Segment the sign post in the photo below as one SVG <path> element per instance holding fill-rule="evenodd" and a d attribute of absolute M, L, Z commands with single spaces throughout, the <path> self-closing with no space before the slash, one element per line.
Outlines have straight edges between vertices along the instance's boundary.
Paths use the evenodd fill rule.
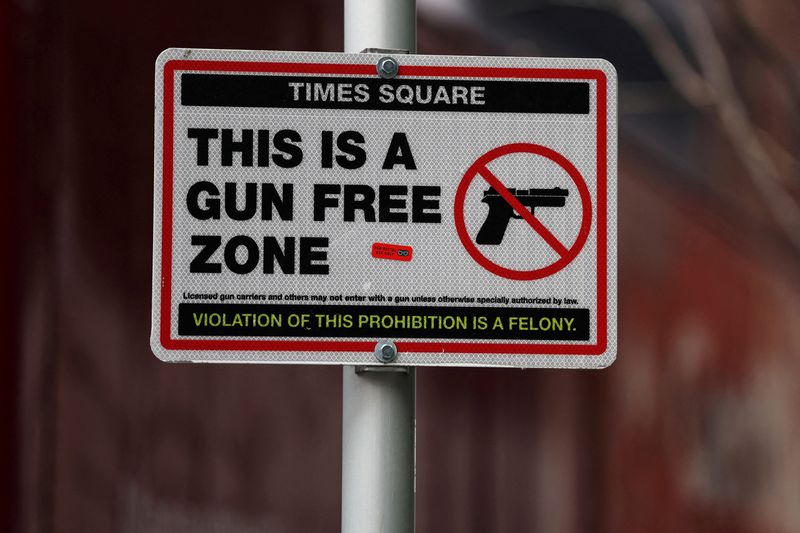
<path fill-rule="evenodd" d="M 342 530 L 406 532 L 414 528 L 414 392 L 416 366 L 485 366 L 523 368 L 605 368 L 616 358 L 616 72 L 607 61 L 592 59 L 405 55 L 415 50 L 415 3 L 411 0 L 345 0 L 345 53 L 167 49 L 156 60 L 154 248 L 151 348 L 162 361 L 343 364 Z"/>
<path fill-rule="evenodd" d="M 415 528 L 415 392 L 416 372 L 414 367 L 343 366 L 342 397 L 342 484 L 341 533 L 370 533 L 380 531 L 391 533 L 412 533 Z M 357 53 L 367 49 L 403 50 L 409 53 L 416 53 L 416 0 L 345 0 L 345 53 Z M 397 351 L 395 344 L 377 342 L 376 357 L 387 362 L 393 361 Z M 379 63 L 376 68 L 383 68 L 382 76 L 390 76 L 398 72 Z"/>

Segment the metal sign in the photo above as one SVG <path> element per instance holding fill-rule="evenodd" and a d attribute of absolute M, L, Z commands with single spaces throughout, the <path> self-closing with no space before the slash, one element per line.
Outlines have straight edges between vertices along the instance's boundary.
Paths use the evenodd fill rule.
<path fill-rule="evenodd" d="M 168 49 L 157 58 L 155 97 L 155 190 L 152 349 L 164 361 L 185 361 L 377 364 L 463 366 L 558 367 L 600 368 L 611 364 L 616 354 L 616 74 L 609 62 L 592 59 L 571 59 L 276 52 Z"/>

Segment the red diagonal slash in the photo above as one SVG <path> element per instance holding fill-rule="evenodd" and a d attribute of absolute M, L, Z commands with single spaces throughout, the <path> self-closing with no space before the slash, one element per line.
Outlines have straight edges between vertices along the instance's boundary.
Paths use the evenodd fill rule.
<path fill-rule="evenodd" d="M 569 251 L 529 210 L 522 205 L 519 201 L 485 165 L 477 171 L 497 193 L 498 192 L 513 209 L 518 214 L 562 257 L 564 257 Z"/>

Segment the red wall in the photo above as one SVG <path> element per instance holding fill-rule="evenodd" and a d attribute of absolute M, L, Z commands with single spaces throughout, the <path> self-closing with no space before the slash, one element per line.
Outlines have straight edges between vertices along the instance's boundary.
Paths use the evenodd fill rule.
<path fill-rule="evenodd" d="M 168 365 L 158 361 L 149 350 L 152 225 L 153 75 L 155 55 L 169 46 L 336 51 L 342 47 L 340 2 L 102 2 L 86 0 L 64 4 L 23 2 L 0 6 L 4 40 L 0 67 L 11 74 L 0 87 L 11 118 L 3 136 L 3 238 L 18 259 L 3 264 L 8 317 L 3 323 L 9 357 L 0 359 L 0 417 L 8 430 L 0 434 L 0 480 L 15 498 L 0 498 L 0 530 L 38 532 L 330 531 L 339 528 L 341 369 L 321 367 Z M 714 193 L 693 187 L 623 128 L 620 146 L 619 358 L 611 368 L 599 372 L 424 369 L 418 373 L 418 531 L 616 531 L 797 531 L 800 527 L 799 389 L 795 386 L 800 348 L 800 257 L 764 218 L 738 219 Z M 504 53 L 508 50 L 446 21 L 421 18 L 420 50 L 429 53 Z M 732 177 L 730 196 L 749 198 L 739 159 L 719 135 L 701 131 L 704 174 Z"/>

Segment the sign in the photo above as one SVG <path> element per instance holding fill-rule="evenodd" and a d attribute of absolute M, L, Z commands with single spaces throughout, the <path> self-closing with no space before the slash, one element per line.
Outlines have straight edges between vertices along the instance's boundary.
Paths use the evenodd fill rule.
<path fill-rule="evenodd" d="M 549 367 L 601 368 L 610 364 L 616 355 L 616 73 L 604 60 L 578 59 L 392 55 L 400 66 L 396 78 L 379 77 L 375 64 L 385 55 L 168 49 L 156 61 L 154 263 L 151 348 L 164 361 L 188 361 L 377 364 L 373 353 L 379 339 L 395 341 L 398 365 Z"/>

